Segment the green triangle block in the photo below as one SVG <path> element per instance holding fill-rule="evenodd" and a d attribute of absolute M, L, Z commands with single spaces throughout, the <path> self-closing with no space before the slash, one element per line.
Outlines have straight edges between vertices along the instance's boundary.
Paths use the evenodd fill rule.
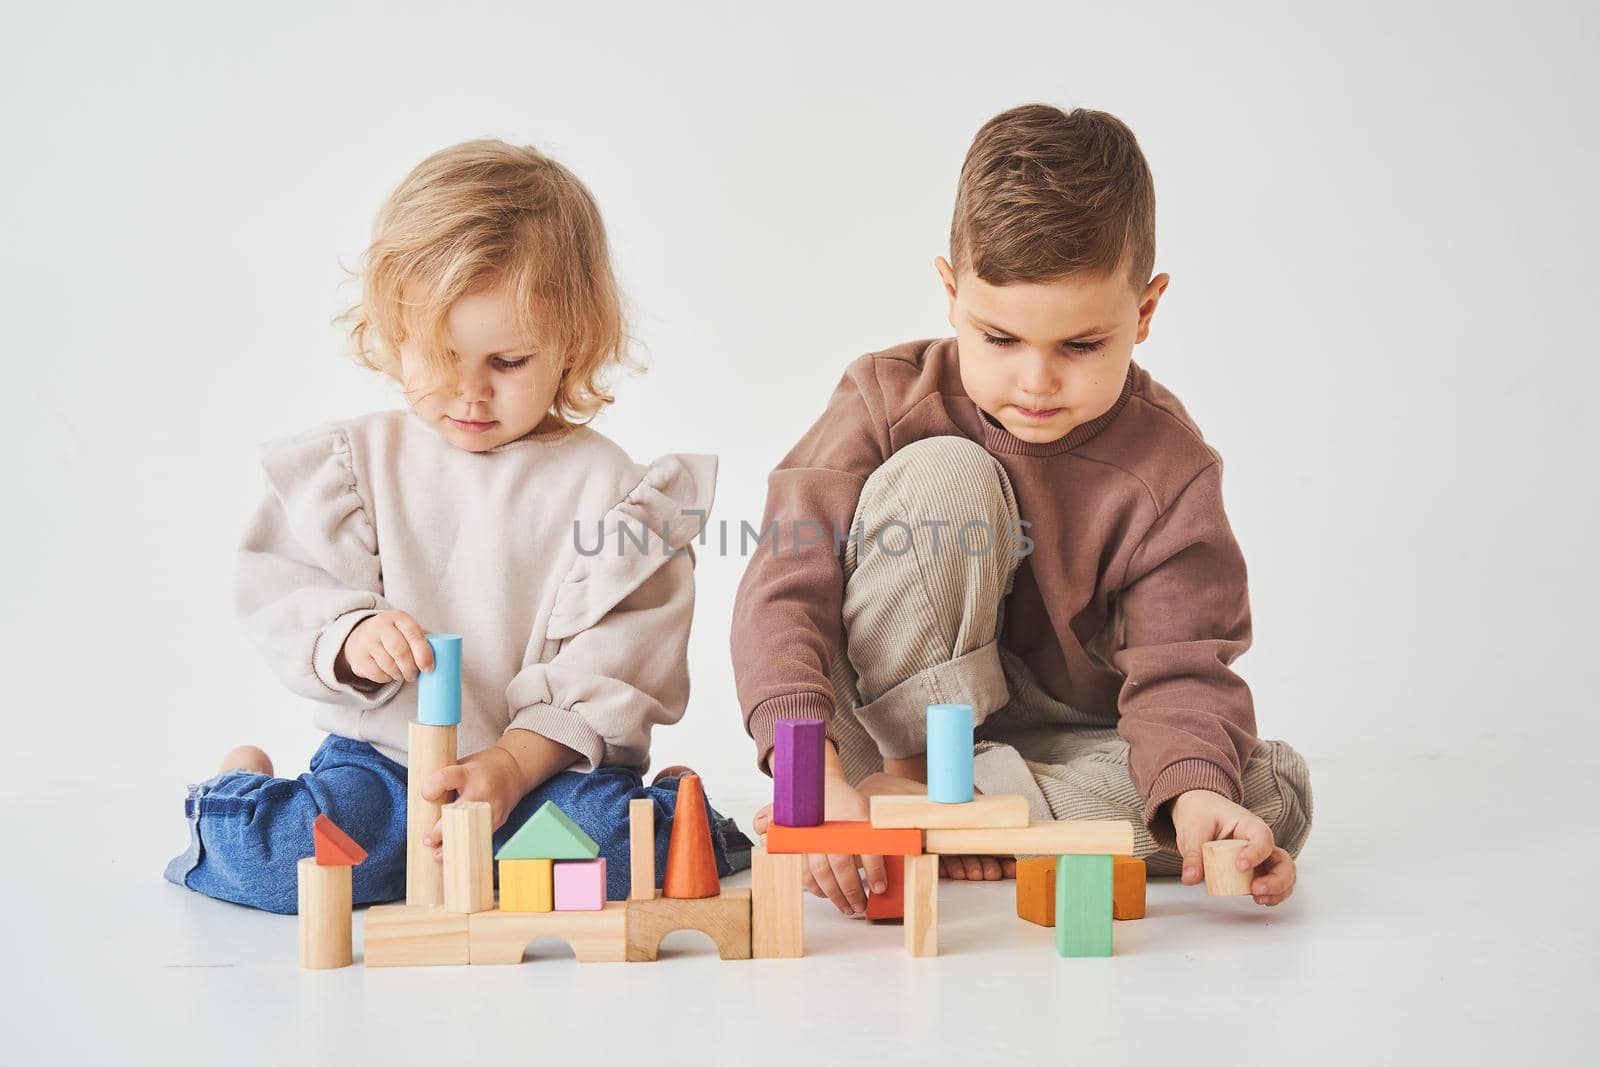
<path fill-rule="evenodd" d="M 597 858 L 599 851 L 598 845 L 552 801 L 546 801 L 496 853 L 496 860 L 548 859 L 555 860 L 583 860 Z"/>

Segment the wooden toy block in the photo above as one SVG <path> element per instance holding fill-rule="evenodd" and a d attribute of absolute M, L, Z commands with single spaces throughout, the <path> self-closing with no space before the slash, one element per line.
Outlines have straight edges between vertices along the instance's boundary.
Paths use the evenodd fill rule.
<path fill-rule="evenodd" d="M 706 933 L 716 944 L 720 958 L 724 960 L 750 959 L 752 954 L 751 905 L 752 890 L 748 889 L 727 889 L 715 897 L 692 899 L 677 899 L 660 896 L 648 901 L 631 899 L 627 904 L 627 960 L 631 962 L 655 961 L 658 957 L 660 942 L 666 934 L 678 929 L 693 929 Z"/>
<path fill-rule="evenodd" d="M 1144 918 L 1146 906 L 1146 861 L 1130 856 L 1118 855 L 1113 857 L 1113 918 L 1117 920 L 1135 920 Z"/>
<path fill-rule="evenodd" d="M 1044 927 L 1055 927 L 1056 856 L 1042 856 L 1019 859 L 1016 868 L 1016 911 L 1019 918 Z"/>
<path fill-rule="evenodd" d="M 314 858 L 319 865 L 330 866 L 357 866 L 366 859 L 368 853 L 325 814 L 318 814 L 313 823 Z"/>
<path fill-rule="evenodd" d="M 802 870 L 805 858 L 799 854 L 770 855 L 759 843 L 752 848 L 752 954 L 756 959 L 804 957 Z"/>
<path fill-rule="evenodd" d="M 815 854 L 896 855 L 907 856 L 920 854 L 923 850 L 923 832 L 915 829 L 874 829 L 868 821 L 829 820 L 812 827 L 787 827 L 774 823 L 769 825 L 765 846 L 768 852 L 774 854 L 794 853 Z"/>
<path fill-rule="evenodd" d="M 899 919 L 904 918 L 904 870 L 905 856 L 885 856 L 886 888 L 883 893 L 868 892 L 865 916 L 868 921 Z"/>
<path fill-rule="evenodd" d="M 474 965 L 520 963 L 528 945 L 537 938 L 553 935 L 567 942 L 579 962 L 623 962 L 626 958 L 626 903 L 608 901 L 600 911 L 507 912 L 497 909 L 469 915 L 469 960 Z"/>
<path fill-rule="evenodd" d="M 1019 918 L 1047 927 L 1055 927 L 1056 856 L 1042 856 L 1017 860 L 1017 913 Z M 1130 856 L 1113 856 L 1113 918 L 1117 920 L 1135 920 L 1145 917 L 1146 869 L 1144 861 Z"/>
<path fill-rule="evenodd" d="M 425 638 L 433 653 L 434 664 L 432 669 L 419 675 L 417 686 L 418 721 L 423 724 L 441 726 L 458 725 L 461 721 L 461 662 L 462 640 L 459 635 L 447 633 L 429 633 Z"/>
<path fill-rule="evenodd" d="M 904 861 L 904 934 L 906 951 L 913 957 L 937 957 L 937 914 L 938 856 L 931 854 L 907 856 Z"/>
<path fill-rule="evenodd" d="M 328 969 L 346 967 L 352 963 L 352 867 L 347 865 L 319 865 L 313 857 L 305 857 L 297 863 L 299 947 L 300 967 L 308 969 Z"/>
<path fill-rule="evenodd" d="M 443 908 L 450 912 L 469 913 L 487 910 L 494 906 L 491 809 L 488 803 L 480 801 L 457 801 L 443 807 L 443 865 L 444 869 Z"/>
<path fill-rule="evenodd" d="M 964 803 L 974 800 L 973 772 L 974 756 L 974 708 L 965 704 L 935 704 L 927 706 L 926 735 L 927 740 L 926 761 L 929 799 L 937 803 Z"/>
<path fill-rule="evenodd" d="M 630 900 L 654 899 L 656 890 L 654 801 L 649 798 L 636 798 L 629 801 L 630 835 Z"/>
<path fill-rule="evenodd" d="M 695 899 L 717 896 L 721 888 L 710 836 L 708 808 L 701 781 L 697 775 L 685 773 L 678 780 L 677 798 L 662 890 L 663 896 L 679 899 Z"/>
<path fill-rule="evenodd" d="M 422 844 L 424 837 L 431 832 L 442 816 L 442 802 L 424 800 L 421 791 L 422 783 L 439 770 L 457 761 L 457 726 L 435 726 L 411 721 L 408 735 L 406 904 L 413 906 L 435 906 L 443 902 L 443 867 L 434 858 L 434 848 Z"/>
<path fill-rule="evenodd" d="M 558 860 L 588 860 L 598 856 L 599 848 L 592 838 L 552 801 L 545 801 L 494 855 L 497 860 L 545 859 Z"/>
<path fill-rule="evenodd" d="M 1016 828 L 974 829 L 930 829 L 924 832 L 924 851 L 937 854 L 992 855 L 1131 854 L 1133 850 L 1133 827 L 1128 821 L 1043 821 Z"/>
<path fill-rule="evenodd" d="M 1113 953 L 1112 914 L 1113 908 L 1113 864 L 1111 855 L 1061 855 L 1056 858 L 1056 938 L 1058 954 L 1064 957 L 1110 957 Z"/>
<path fill-rule="evenodd" d="M 606 859 L 601 857 L 593 860 L 555 862 L 553 871 L 554 909 L 558 911 L 595 911 L 603 909 L 606 902 Z"/>
<path fill-rule="evenodd" d="M 463 914 L 448 912 L 438 907 L 413 907 L 401 904 L 373 906 L 366 910 L 363 935 L 363 961 L 366 967 L 465 965 L 469 962 L 469 917 Z"/>
<path fill-rule="evenodd" d="M 787 719 L 775 723 L 772 762 L 774 793 L 772 821 L 784 826 L 811 826 L 823 822 L 825 725 L 821 719 Z"/>
<path fill-rule="evenodd" d="M 1020 795 L 978 795 L 966 803 L 949 804 L 932 801 L 925 795 L 886 795 L 870 797 L 871 826 L 877 829 L 904 828 L 931 829 L 981 829 L 1026 827 L 1029 823 L 1029 811 L 1026 799 Z"/>
<path fill-rule="evenodd" d="M 547 859 L 499 860 L 499 906 L 501 910 L 511 912 L 545 912 L 554 910 L 553 861 Z"/>
<path fill-rule="evenodd" d="M 1240 871 L 1237 867 L 1238 856 L 1249 845 L 1246 840 L 1230 839 L 1205 843 L 1202 847 L 1202 860 L 1207 895 L 1228 896 L 1251 895 L 1250 885 L 1254 877 L 1254 870 Z"/>

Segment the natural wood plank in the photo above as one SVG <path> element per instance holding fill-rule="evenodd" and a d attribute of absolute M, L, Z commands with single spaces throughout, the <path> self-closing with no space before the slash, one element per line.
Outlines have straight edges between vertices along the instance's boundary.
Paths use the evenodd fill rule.
<path fill-rule="evenodd" d="M 939 862 L 937 855 L 925 854 L 906 857 L 904 876 L 904 934 L 906 951 L 913 957 L 932 957 L 938 955 L 937 934 L 937 920 L 938 904 L 937 893 Z"/>
<path fill-rule="evenodd" d="M 401 904 L 373 906 L 366 910 L 363 928 L 363 963 L 368 967 L 451 965 L 466 965 L 469 961 L 468 915 L 443 911 L 441 907 L 413 907 Z"/>
<path fill-rule="evenodd" d="M 1046 821 L 1030 823 L 1027 827 L 986 829 L 931 829 L 924 832 L 923 851 L 936 854 L 991 855 L 1131 854 L 1133 850 L 1133 827 L 1128 821 Z"/>
<path fill-rule="evenodd" d="M 932 801 L 925 795 L 905 795 L 883 794 L 870 797 L 871 825 L 876 829 L 913 828 L 922 829 L 969 829 L 1026 827 L 1029 823 L 1029 810 L 1025 796 L 1009 794 L 980 795 L 965 803 L 949 804 Z"/>
<path fill-rule="evenodd" d="M 656 885 L 654 801 L 647 797 L 631 799 L 629 803 L 630 835 L 630 899 L 654 900 Z"/>
<path fill-rule="evenodd" d="M 802 958 L 804 953 L 802 870 L 805 858 L 799 854 L 771 855 L 758 844 L 752 850 L 752 953 L 755 958 Z"/>
<path fill-rule="evenodd" d="M 442 907 L 447 911 L 466 913 L 484 911 L 494 906 L 491 809 L 486 801 L 458 801 L 443 807 L 444 882 Z"/>

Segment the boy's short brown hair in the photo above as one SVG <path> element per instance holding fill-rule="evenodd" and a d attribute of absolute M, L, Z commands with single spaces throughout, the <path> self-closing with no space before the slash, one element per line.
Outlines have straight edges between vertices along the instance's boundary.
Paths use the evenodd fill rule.
<path fill-rule="evenodd" d="M 975 137 L 962 166 L 951 230 L 951 260 L 955 271 L 968 270 L 991 285 L 1050 281 L 1081 272 L 1103 277 L 1125 268 L 1135 289 L 1143 290 L 1153 271 L 1155 198 L 1151 173 L 1132 131 L 1109 113 L 1079 108 L 1069 113 L 1048 105 L 1030 104 L 1007 110 L 987 121 Z"/>

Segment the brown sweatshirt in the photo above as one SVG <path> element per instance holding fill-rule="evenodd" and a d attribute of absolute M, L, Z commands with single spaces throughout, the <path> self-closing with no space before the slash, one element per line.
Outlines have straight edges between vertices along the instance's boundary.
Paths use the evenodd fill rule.
<path fill-rule="evenodd" d="M 1204 788 L 1240 800 L 1242 769 L 1256 742 L 1253 702 L 1247 685 L 1229 666 L 1251 643 L 1245 563 L 1227 520 L 1221 494 L 1221 457 L 1205 441 L 1178 399 L 1134 362 L 1111 410 L 1049 445 L 1023 442 L 983 414 L 961 385 L 956 341 L 913 341 L 851 362 L 822 415 L 771 474 L 762 531 L 776 522 L 779 537 L 755 548 L 736 597 L 731 633 L 736 684 L 745 722 L 765 768 L 777 720 L 794 717 L 832 718 L 830 666 L 842 637 L 843 570 L 834 537 L 808 529 L 796 546 L 795 523 L 810 519 L 826 530 L 848 532 L 865 479 L 895 451 L 925 437 L 961 435 L 984 446 L 1007 470 L 1034 550 L 1021 560 L 1005 609 L 1001 645 L 1023 660 L 1045 691 L 1078 711 L 1115 726 L 1131 746 L 1131 775 L 1146 802 L 1146 822 L 1158 842 L 1171 843 L 1171 822 L 1160 806 L 1188 789 Z"/>

